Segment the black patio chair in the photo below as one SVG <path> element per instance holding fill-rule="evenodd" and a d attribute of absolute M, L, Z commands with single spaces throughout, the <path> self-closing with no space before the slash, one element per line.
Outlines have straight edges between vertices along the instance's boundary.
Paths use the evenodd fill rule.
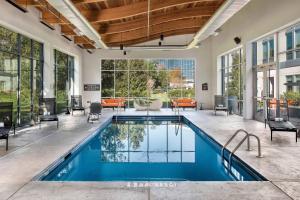
<path fill-rule="evenodd" d="M 98 102 L 94 102 L 90 103 L 90 111 L 88 115 L 87 122 L 98 120 L 99 120 L 99 118 L 101 114 L 102 107 L 100 103 Z"/>
<path fill-rule="evenodd" d="M 14 130 L 13 131 L 15 135 L 15 126 L 13 122 L 13 103 L 11 102 L 1 102 L 0 105 L 0 122 L 2 122 L 4 126 L 2 127 L 0 127 L 0 140 L 6 140 L 6 152 L 8 149 L 8 140 L 10 131 Z"/>
<path fill-rule="evenodd" d="M 45 122 L 56 121 L 57 123 L 57 129 L 59 126 L 59 120 L 56 111 L 56 99 L 54 98 L 41 98 L 39 102 L 39 124 L 41 128 L 41 122 Z"/>
<path fill-rule="evenodd" d="M 216 116 L 216 112 L 219 111 L 225 111 L 227 114 L 228 117 L 229 108 L 228 110 L 228 98 L 225 96 L 219 95 L 215 95 L 215 100 L 214 104 L 215 102 L 214 108 L 215 114 Z"/>
<path fill-rule="evenodd" d="M 71 98 L 71 104 L 72 114 L 73 116 L 73 111 L 80 111 L 82 112 L 83 110 L 85 116 L 85 109 L 82 105 L 82 96 L 80 95 L 72 95 Z"/>
<path fill-rule="evenodd" d="M 296 141 L 297 143 L 297 134 L 298 130 L 289 120 L 289 110 L 287 101 L 285 100 L 281 102 L 278 102 L 276 106 L 271 106 L 270 101 L 271 100 L 267 100 L 267 112 L 265 122 L 265 127 L 266 129 L 266 124 L 268 124 L 271 131 L 271 140 L 272 142 L 273 133 L 274 131 L 281 132 L 295 132 Z"/>

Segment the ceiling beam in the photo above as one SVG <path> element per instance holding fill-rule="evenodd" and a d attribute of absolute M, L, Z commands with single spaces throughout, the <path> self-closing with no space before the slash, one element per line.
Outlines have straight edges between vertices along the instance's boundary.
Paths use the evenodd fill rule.
<path fill-rule="evenodd" d="M 100 22 L 104 22 L 121 19 L 139 15 L 148 13 L 148 2 L 146 1 L 130 4 L 123 6 L 105 9 L 98 11 L 85 10 L 81 9 L 80 11 L 91 23 Z M 169 0 L 165 1 L 159 0 L 152 0 L 151 3 L 150 8 L 150 12 L 161 10 L 171 7 L 187 4 L 199 2 L 217 2 L 217 3 L 221 0 Z"/>
<path fill-rule="evenodd" d="M 59 14 L 55 14 L 51 12 L 48 11 L 48 10 L 44 10 L 40 13 L 42 13 L 41 19 L 46 22 L 52 24 L 69 24 L 69 23 L 62 15 L 58 13 Z"/>
<path fill-rule="evenodd" d="M 88 49 L 95 49 L 95 46 L 91 44 L 82 44 L 83 48 Z"/>
<path fill-rule="evenodd" d="M 211 7 L 203 7 L 187 8 L 174 12 L 163 14 L 155 15 L 150 17 L 150 26 L 156 25 L 168 22 L 194 17 L 203 17 L 203 18 L 207 17 L 207 19 L 212 16 L 215 11 L 217 8 L 213 6 L 209 6 Z M 147 17 L 142 17 L 144 18 L 129 21 L 125 22 L 110 24 L 109 25 L 103 24 L 93 24 L 93 27 L 101 34 L 110 34 L 128 31 L 129 30 L 134 30 L 149 26 L 148 25 L 147 21 Z"/>
<path fill-rule="evenodd" d="M 74 30 L 75 28 L 71 25 L 61 25 L 61 30 L 62 34 L 69 36 L 73 36 L 77 35 Z"/>
<path fill-rule="evenodd" d="M 199 29 L 205 22 L 204 20 L 200 18 L 191 19 L 187 18 L 189 19 L 182 19 L 177 21 L 173 21 L 165 23 L 163 23 L 159 25 L 151 27 L 149 35 L 158 35 L 162 34 L 166 32 L 171 32 L 173 31 L 182 29 L 183 30 L 188 29 L 195 28 Z M 135 40 L 141 38 L 147 37 L 148 33 L 148 31 L 147 27 L 139 29 L 125 32 L 107 35 L 104 35 L 100 37 L 107 43 L 112 43 L 125 42 L 128 40 Z"/>
<path fill-rule="evenodd" d="M 72 1 L 75 5 L 78 4 L 84 4 L 95 3 L 104 2 L 107 0 L 72 0 Z"/>
<path fill-rule="evenodd" d="M 93 41 L 92 41 L 85 36 L 74 36 L 74 43 L 77 44 L 93 44 Z"/>
<path fill-rule="evenodd" d="M 153 40 L 158 39 L 160 38 L 160 34 L 155 34 L 148 37 L 142 37 L 138 39 L 130 40 L 123 42 L 122 43 L 125 47 L 137 44 L 142 43 Z M 170 31 L 169 31 L 162 33 L 165 37 L 178 35 L 191 34 L 192 34 L 198 31 L 200 29 L 198 28 L 190 28 L 186 29 L 181 29 Z M 105 43 L 109 46 L 112 47 L 116 47 L 120 46 L 121 43 L 119 42 L 114 42 L 116 43 Z"/>
<path fill-rule="evenodd" d="M 19 5 L 26 6 L 41 6 L 41 5 L 38 1 L 32 0 L 15 0 L 15 3 Z"/>

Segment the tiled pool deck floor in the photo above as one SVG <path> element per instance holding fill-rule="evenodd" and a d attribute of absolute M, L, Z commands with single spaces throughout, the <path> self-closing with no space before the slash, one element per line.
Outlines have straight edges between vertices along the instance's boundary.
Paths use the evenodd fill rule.
<path fill-rule="evenodd" d="M 37 127 L 20 130 L 17 135 L 10 138 L 10 150 L 5 153 L 4 141 L 0 141 L 0 200 L 9 199 L 28 200 L 55 199 L 89 199 L 202 199 L 300 199 L 300 142 L 296 143 L 294 134 L 288 133 L 274 133 L 272 143 L 270 139 L 270 130 L 264 128 L 264 124 L 253 120 L 244 120 L 238 116 L 227 116 L 221 112 L 216 116 L 210 111 L 196 111 L 189 110 L 180 112 L 222 144 L 239 128 L 243 128 L 259 136 L 262 142 L 262 151 L 265 158 L 256 158 L 257 150 L 246 152 L 245 147 L 238 150 L 237 155 L 269 180 L 265 182 L 178 182 L 175 186 L 169 187 L 154 185 L 147 187 L 128 187 L 126 182 L 35 182 L 30 180 L 35 176 L 95 130 L 104 121 L 113 114 L 111 110 L 105 110 L 101 120 L 93 124 L 86 123 L 86 117 L 79 114 L 72 116 L 61 116 L 60 128 L 56 129 L 55 123 L 44 124 L 41 130 Z M 164 110 L 160 112 L 149 112 L 153 115 L 170 115 L 175 114 L 169 110 Z M 146 112 L 137 112 L 128 109 L 124 114 L 142 115 Z M 254 139 L 251 146 L 256 147 Z"/>

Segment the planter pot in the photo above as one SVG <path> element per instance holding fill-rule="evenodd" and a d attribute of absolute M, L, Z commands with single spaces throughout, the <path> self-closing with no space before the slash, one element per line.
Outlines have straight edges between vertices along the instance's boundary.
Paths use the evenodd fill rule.
<path fill-rule="evenodd" d="M 228 104 L 229 114 L 232 114 L 237 113 L 238 107 L 238 103 L 237 99 L 238 100 L 237 96 L 228 96 Z"/>

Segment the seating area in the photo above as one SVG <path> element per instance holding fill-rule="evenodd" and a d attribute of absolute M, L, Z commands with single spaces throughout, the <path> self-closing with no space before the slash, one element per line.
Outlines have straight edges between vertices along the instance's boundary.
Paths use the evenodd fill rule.
<path fill-rule="evenodd" d="M 277 105 L 276 101 L 271 100 L 267 100 L 267 107 L 268 109 L 265 121 L 265 128 L 267 123 L 269 127 L 271 132 L 271 141 L 273 138 L 273 132 L 290 132 L 295 133 L 295 139 L 297 143 L 297 139 L 298 129 L 293 123 L 289 121 L 289 108 L 288 110 L 289 103 L 285 100 L 280 100 Z"/>
<path fill-rule="evenodd" d="M 43 98 L 39 100 L 40 104 L 39 109 L 39 124 L 41 128 L 42 121 L 43 122 L 56 122 L 57 124 L 57 128 L 59 128 L 59 119 L 57 115 L 56 108 L 56 99 L 54 98 Z"/>
<path fill-rule="evenodd" d="M 0 0 L 0 172 L 0 200 L 74 199 L 87 200 L 137 199 L 232 200 L 248 199 L 269 200 L 300 199 L 300 103 L 300 0 L 73 0 Z"/>
<path fill-rule="evenodd" d="M 143 100 L 137 99 L 135 100 L 134 101 L 134 107 L 136 111 L 144 111 L 148 110 L 153 111 L 160 111 L 161 107 L 162 109 L 162 104 L 161 100 L 158 99 L 154 100 Z"/>
<path fill-rule="evenodd" d="M 217 113 L 217 111 L 224 111 L 227 113 L 227 117 L 229 113 L 228 104 L 228 97 L 220 95 L 215 95 L 214 106 L 215 116 Z"/>
<path fill-rule="evenodd" d="M 13 114 L 12 116 L 13 108 L 13 103 L 11 102 L 6 103 L 0 102 L 0 140 L 5 140 L 6 142 L 6 150 L 7 152 L 9 143 L 8 145 L 9 136 L 10 132 L 14 132 L 12 133 L 15 134 L 15 126 L 13 123 Z"/>
<path fill-rule="evenodd" d="M 197 101 L 193 100 L 195 99 L 187 98 L 180 98 L 176 99 L 173 99 L 170 104 L 171 104 L 172 111 L 175 108 L 184 108 L 182 109 L 188 108 L 192 108 L 196 110 L 197 110 Z"/>
<path fill-rule="evenodd" d="M 73 112 L 76 111 L 80 111 L 84 113 L 85 116 L 85 108 L 83 107 L 82 100 L 82 96 L 80 95 L 72 95 L 71 98 L 71 106 L 72 114 L 73 116 Z"/>
<path fill-rule="evenodd" d="M 113 108 L 111 109 L 119 108 L 123 108 L 125 110 L 126 107 L 125 100 L 124 98 L 111 98 L 107 99 L 102 99 L 101 101 L 101 105 L 103 109 L 106 108 Z"/>

